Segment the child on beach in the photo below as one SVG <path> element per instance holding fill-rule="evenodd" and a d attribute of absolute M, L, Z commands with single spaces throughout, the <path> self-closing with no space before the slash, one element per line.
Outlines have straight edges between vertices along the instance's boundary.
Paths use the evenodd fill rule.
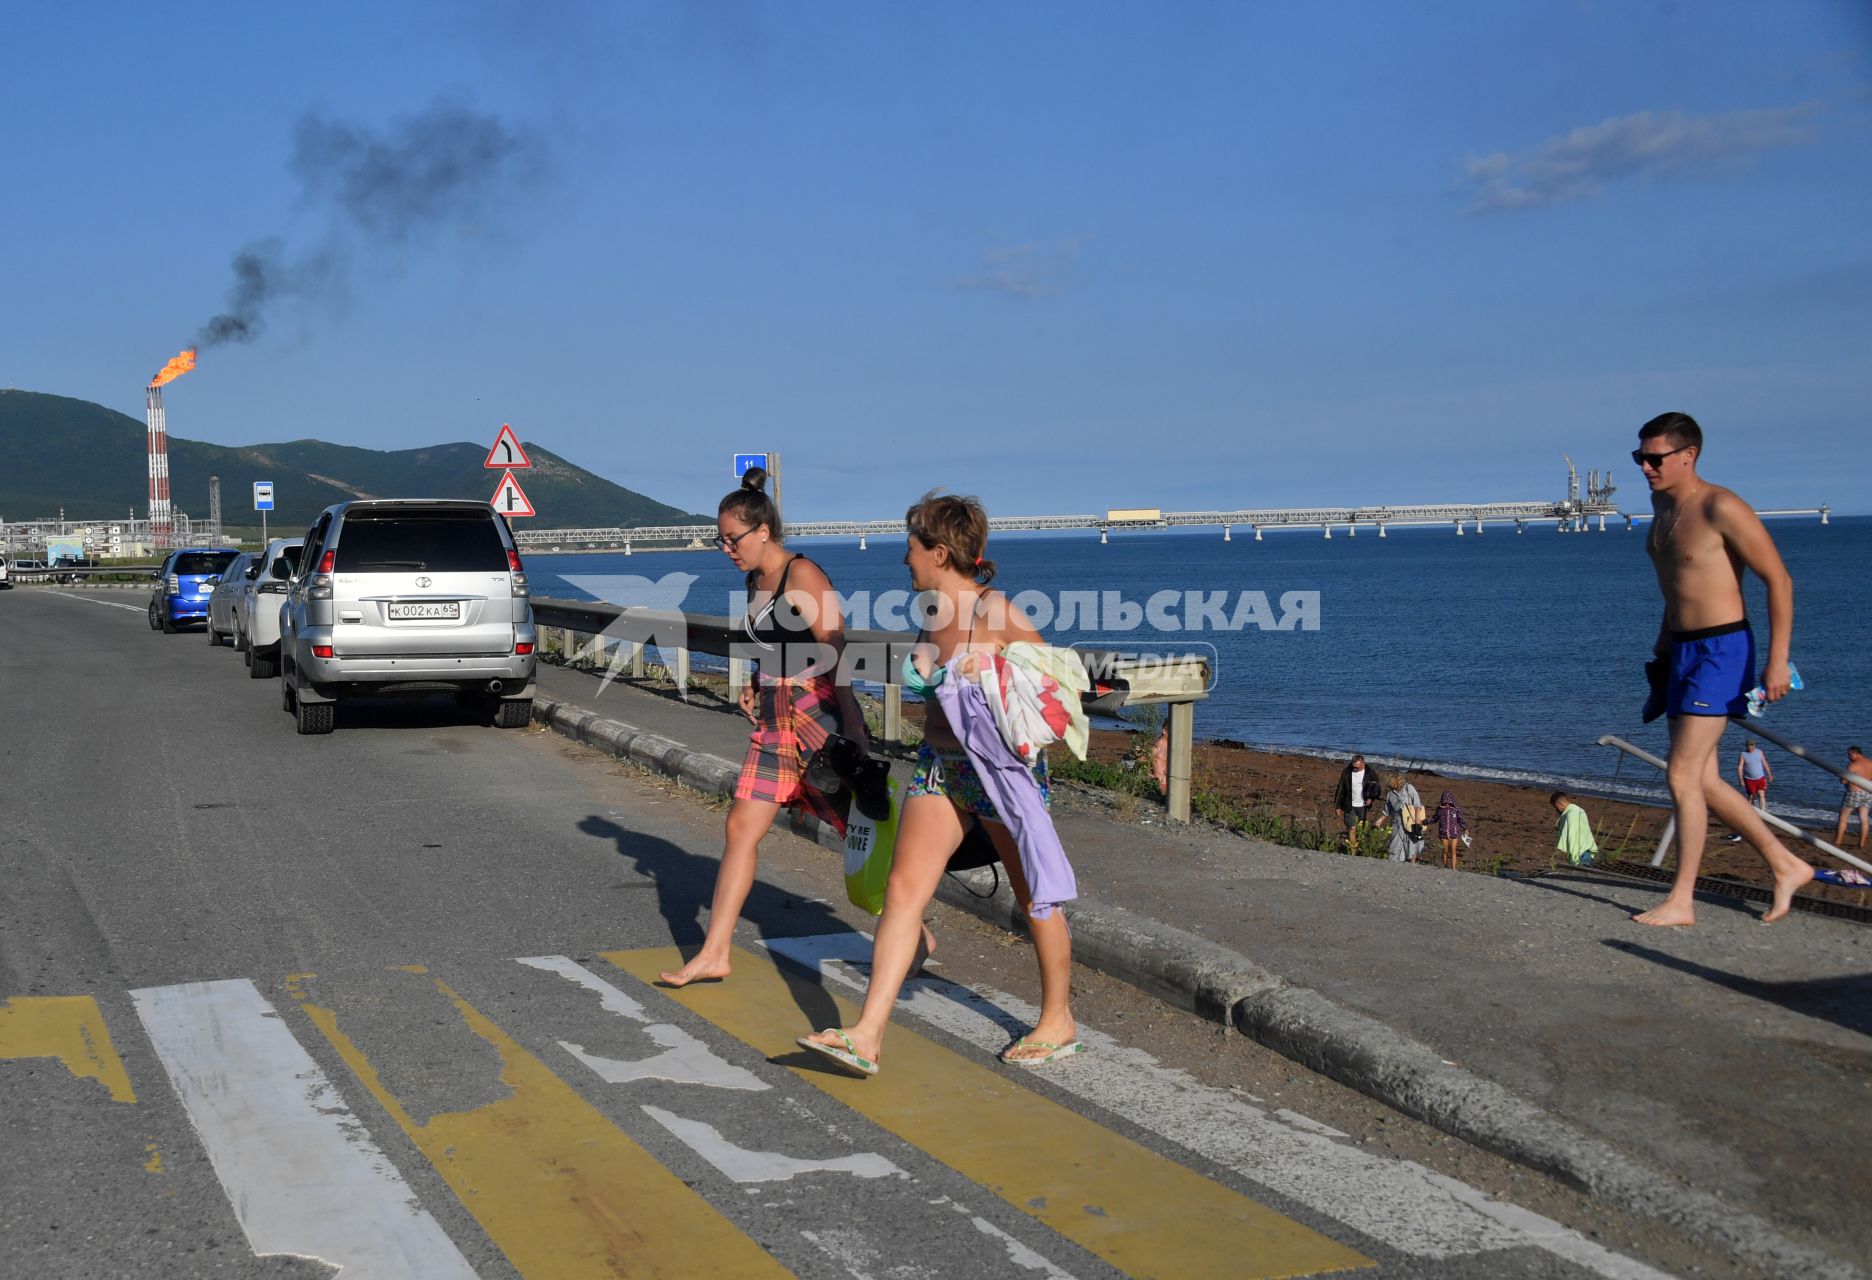
<path fill-rule="evenodd" d="M 1434 815 L 1434 820 L 1442 847 L 1442 866 L 1447 869 L 1459 869 L 1459 850 L 1461 841 L 1468 833 L 1465 816 L 1452 791 L 1444 789 Z"/>

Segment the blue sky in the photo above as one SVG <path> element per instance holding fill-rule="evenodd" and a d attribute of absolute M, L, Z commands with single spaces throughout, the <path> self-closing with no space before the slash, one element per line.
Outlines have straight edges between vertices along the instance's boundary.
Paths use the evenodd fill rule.
<path fill-rule="evenodd" d="M 15 5 L 5 25 L 0 384 L 86 397 L 140 416 L 142 382 L 227 305 L 235 253 L 267 243 L 277 293 L 257 308 L 258 336 L 213 347 L 167 397 L 171 433 L 230 445 L 310 437 L 386 449 L 492 437 L 500 423 L 624 485 L 687 508 L 713 510 L 734 452 L 780 448 L 793 517 L 891 517 L 932 485 L 981 494 L 994 514 L 1559 497 L 1567 450 L 1583 468 L 1614 466 L 1622 500 L 1643 509 L 1643 482 L 1626 458 L 1637 424 L 1667 408 L 1693 412 L 1711 435 L 1703 472 L 1764 504 L 1872 511 L 1872 10 L 1862 3 L 1718 4 L 757 4 Z"/>

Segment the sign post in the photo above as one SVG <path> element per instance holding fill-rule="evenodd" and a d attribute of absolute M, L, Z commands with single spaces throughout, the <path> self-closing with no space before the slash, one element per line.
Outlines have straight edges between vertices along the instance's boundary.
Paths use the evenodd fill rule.
<path fill-rule="evenodd" d="M 746 453 L 733 455 L 733 474 L 738 481 L 749 470 L 758 466 L 766 471 L 771 485 L 771 494 L 776 513 L 781 509 L 781 488 L 780 455 L 776 450 L 765 453 Z"/>
<path fill-rule="evenodd" d="M 500 470 L 501 479 L 490 502 L 506 518 L 532 517 L 537 513 L 517 481 L 515 471 L 533 466 L 511 425 L 503 423 L 484 463 L 484 468 Z"/>
<path fill-rule="evenodd" d="M 263 553 L 267 542 L 267 522 L 268 514 L 274 507 L 274 484 L 270 481 L 257 481 L 253 483 L 254 499 L 254 508 L 262 514 L 262 534 L 261 545 Z"/>

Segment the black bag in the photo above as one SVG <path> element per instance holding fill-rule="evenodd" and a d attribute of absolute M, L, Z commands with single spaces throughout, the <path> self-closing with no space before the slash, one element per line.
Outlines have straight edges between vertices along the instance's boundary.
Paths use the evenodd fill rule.
<path fill-rule="evenodd" d="M 981 818 L 972 816 L 961 843 L 955 853 L 951 855 L 946 870 L 952 872 L 967 870 L 998 864 L 1000 859 L 999 851 L 986 831 Z"/>
<path fill-rule="evenodd" d="M 888 766 L 885 762 L 873 759 L 853 740 L 838 734 L 829 734 L 825 743 L 804 762 L 803 779 L 807 785 L 829 797 L 836 797 L 849 786 L 851 790 L 852 800 L 861 813 L 875 821 L 883 821 L 889 815 Z"/>

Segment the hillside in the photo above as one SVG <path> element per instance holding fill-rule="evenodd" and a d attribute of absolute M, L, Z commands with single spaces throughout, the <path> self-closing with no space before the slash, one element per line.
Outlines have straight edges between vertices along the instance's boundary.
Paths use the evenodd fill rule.
<path fill-rule="evenodd" d="M 256 480 L 273 480 L 277 505 L 272 517 L 275 525 L 307 524 L 322 507 L 353 497 L 490 497 L 499 477 L 483 467 L 487 444 L 454 443 L 390 452 L 306 440 L 228 448 L 170 436 L 171 497 L 177 508 L 198 519 L 209 514 L 209 476 L 220 475 L 225 522 L 251 521 L 251 483 Z M 88 401 L 31 391 L 0 390 L 0 519 L 56 519 L 60 506 L 71 521 L 147 514 L 146 427 L 143 421 Z M 708 522 L 592 474 L 530 441 L 522 441 L 534 468 L 519 473 L 520 482 L 540 515 L 524 527 L 557 528 Z"/>

